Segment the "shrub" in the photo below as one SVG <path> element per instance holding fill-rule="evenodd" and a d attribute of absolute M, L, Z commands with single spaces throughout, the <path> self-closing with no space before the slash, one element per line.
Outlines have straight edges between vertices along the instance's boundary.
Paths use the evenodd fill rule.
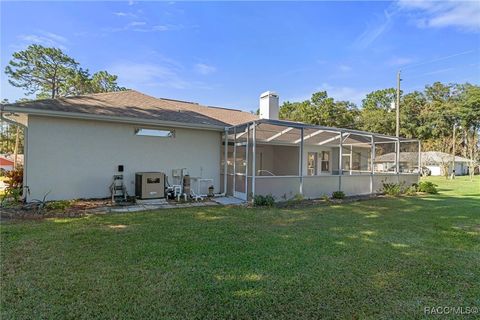
<path fill-rule="evenodd" d="M 342 191 L 336 191 L 332 193 L 332 198 L 335 199 L 341 199 L 345 198 L 345 193 Z"/>
<path fill-rule="evenodd" d="M 390 183 L 383 182 L 383 185 L 382 192 L 387 195 L 393 196 L 397 196 L 403 193 L 403 191 L 402 184 Z"/>
<path fill-rule="evenodd" d="M 23 168 L 19 166 L 15 169 L 10 171 L 5 172 L 5 178 L 4 183 L 6 184 L 5 193 L 1 200 L 1 204 L 4 205 L 5 201 L 8 200 L 15 202 L 19 202 L 21 198 L 23 191 Z"/>
<path fill-rule="evenodd" d="M 409 196 L 411 196 L 416 195 L 417 189 L 418 188 L 414 185 L 411 186 L 405 189 L 405 194 Z"/>
<path fill-rule="evenodd" d="M 328 202 L 330 199 L 328 195 L 327 194 L 323 194 L 320 198 L 322 200 Z"/>
<path fill-rule="evenodd" d="M 438 194 L 437 185 L 429 181 L 420 181 L 419 185 L 418 186 L 418 190 L 419 192 L 423 192 L 431 194 Z"/>
<path fill-rule="evenodd" d="M 0 206 L 5 206 L 10 204 L 17 203 L 20 201 L 22 194 L 22 188 L 7 188 L 1 199 L 0 204 Z"/>
<path fill-rule="evenodd" d="M 285 202 L 283 203 L 287 205 L 295 205 L 299 204 L 303 201 L 305 200 L 304 196 L 300 194 L 295 194 L 294 196 Z"/>
<path fill-rule="evenodd" d="M 51 201 L 46 203 L 45 207 L 47 210 L 56 211 L 64 211 L 72 205 L 72 202 L 70 201 L 64 200 L 60 200 L 58 201 Z"/>
<path fill-rule="evenodd" d="M 7 171 L 5 174 L 6 180 L 4 181 L 6 185 L 6 190 L 19 189 L 23 188 L 22 187 L 23 181 L 23 168 L 19 166 L 15 169 L 10 171 Z"/>
<path fill-rule="evenodd" d="M 304 196 L 301 194 L 296 194 L 291 200 L 295 202 L 300 202 L 304 200 Z"/>
<path fill-rule="evenodd" d="M 255 195 L 253 201 L 254 206 L 265 206 L 270 207 L 274 205 L 275 201 L 274 197 L 271 195 L 265 195 L 267 196 L 259 195 Z"/>

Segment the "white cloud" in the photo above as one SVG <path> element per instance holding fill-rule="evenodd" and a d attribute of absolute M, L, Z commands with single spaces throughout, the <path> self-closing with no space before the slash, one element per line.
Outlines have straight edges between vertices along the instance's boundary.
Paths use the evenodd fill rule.
<path fill-rule="evenodd" d="M 140 18 L 138 17 L 142 15 L 142 10 L 135 10 L 135 12 L 129 11 L 119 11 L 113 12 L 113 15 L 120 17 L 131 18 Z"/>
<path fill-rule="evenodd" d="M 393 66 L 403 66 L 412 63 L 414 60 L 412 58 L 406 57 L 392 57 L 387 63 L 388 65 Z"/>
<path fill-rule="evenodd" d="M 180 25 L 172 25 L 168 24 L 164 25 L 156 24 L 158 25 L 152 25 L 144 21 L 133 21 L 126 24 L 125 26 L 116 28 L 107 28 L 103 31 L 110 32 L 135 31 L 136 32 L 162 32 L 166 31 L 179 30 L 184 27 Z"/>
<path fill-rule="evenodd" d="M 339 66 L 339 70 L 343 72 L 348 72 L 352 70 L 352 67 L 343 64 Z"/>
<path fill-rule="evenodd" d="M 480 1 L 419 1 L 399 0 L 398 4 L 399 8 L 412 14 L 414 23 L 418 26 L 423 28 L 436 27 L 455 27 L 465 31 L 480 32 Z"/>
<path fill-rule="evenodd" d="M 364 99 L 369 90 L 362 89 L 345 86 L 334 86 L 327 83 L 323 83 L 316 91 L 327 91 L 329 97 L 331 97 L 338 101 L 350 101 L 360 105 L 362 100 Z"/>
<path fill-rule="evenodd" d="M 39 31 L 38 33 L 32 34 L 25 34 L 18 36 L 19 39 L 27 44 L 38 44 L 49 47 L 55 47 L 64 50 L 66 49 L 66 45 L 69 41 L 64 37 L 54 33 L 43 31 Z"/>
<path fill-rule="evenodd" d="M 180 90 L 185 89 L 190 89 L 194 88 L 208 90 L 214 88 L 210 85 L 200 81 L 189 80 L 184 77 L 185 70 L 182 65 L 175 61 L 154 53 L 153 55 L 158 58 L 156 63 L 138 63 L 126 61 L 117 62 L 107 68 L 112 73 L 118 75 L 120 84 L 126 87 L 140 90 L 146 87 L 161 87 Z"/>
<path fill-rule="evenodd" d="M 304 101 L 310 99 L 312 94 L 316 92 L 322 91 L 326 91 L 329 97 L 330 97 L 337 101 L 349 101 L 354 103 L 358 106 L 361 106 L 361 101 L 365 98 L 367 93 L 371 92 L 371 90 L 360 88 L 356 88 L 345 86 L 335 86 L 328 83 L 322 83 L 320 86 L 313 88 L 306 94 L 291 97 L 287 97 L 284 101 L 297 102 Z"/>
<path fill-rule="evenodd" d="M 383 14 L 379 17 L 377 17 L 377 21 L 368 25 L 364 32 L 357 37 L 353 43 L 353 47 L 357 49 L 365 49 L 367 48 L 391 28 L 393 24 L 393 17 L 397 14 L 398 9 L 392 9 L 391 6 L 383 12 Z"/>
<path fill-rule="evenodd" d="M 176 89 L 184 89 L 189 86 L 189 83 L 181 78 L 176 70 L 170 66 L 167 66 L 150 63 L 135 63 L 124 62 L 120 63 L 117 63 L 108 68 L 111 73 L 119 76 L 119 79 L 124 86 L 131 88 L 137 88 L 145 86 L 155 86 L 166 87 Z"/>
<path fill-rule="evenodd" d="M 213 66 L 202 63 L 197 63 L 194 67 L 195 71 L 203 75 L 207 75 L 215 72 L 216 70 L 217 69 Z"/>

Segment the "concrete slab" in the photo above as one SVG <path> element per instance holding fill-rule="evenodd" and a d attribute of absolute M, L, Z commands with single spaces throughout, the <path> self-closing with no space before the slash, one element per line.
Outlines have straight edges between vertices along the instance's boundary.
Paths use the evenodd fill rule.
<path fill-rule="evenodd" d="M 162 199 L 137 199 L 135 200 L 136 204 L 143 205 L 160 205 L 167 204 L 167 200 L 164 198 L 160 198 Z"/>
<path fill-rule="evenodd" d="M 199 202 L 192 202 L 186 203 L 170 204 L 166 201 L 160 204 L 140 204 L 125 206 L 124 207 L 110 208 L 110 212 L 122 213 L 129 212 L 147 211 L 152 210 L 168 209 L 179 208 L 198 207 L 211 206 L 215 206 L 219 204 L 213 201 Z"/>
<path fill-rule="evenodd" d="M 216 197 L 211 199 L 221 205 L 246 205 L 247 203 L 246 201 L 233 197 Z"/>

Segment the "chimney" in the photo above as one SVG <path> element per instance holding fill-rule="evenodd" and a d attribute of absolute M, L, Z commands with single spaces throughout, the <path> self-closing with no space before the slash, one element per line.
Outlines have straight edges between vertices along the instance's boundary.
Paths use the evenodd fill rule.
<path fill-rule="evenodd" d="M 278 95 L 274 92 L 270 91 L 269 91 L 262 93 L 260 96 L 260 118 L 265 119 L 279 120 L 279 99 Z"/>

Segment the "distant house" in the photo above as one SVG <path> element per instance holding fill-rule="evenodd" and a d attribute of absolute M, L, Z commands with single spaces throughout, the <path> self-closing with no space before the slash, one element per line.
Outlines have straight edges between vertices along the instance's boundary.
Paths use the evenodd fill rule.
<path fill-rule="evenodd" d="M 374 166 L 376 171 L 381 172 L 394 172 L 396 168 L 396 152 L 391 152 L 381 155 L 376 155 L 374 161 Z M 399 157 L 399 164 L 400 172 L 407 172 L 411 173 L 413 172 L 418 173 L 418 152 L 405 152 L 401 151 Z"/>
<path fill-rule="evenodd" d="M 0 170 L 3 170 L 8 171 L 13 170 L 14 166 L 14 155 L 8 154 L 0 154 Z M 23 163 L 23 155 L 17 155 L 17 161 L 19 165 L 22 165 Z"/>
<path fill-rule="evenodd" d="M 436 176 L 445 175 L 444 168 L 448 167 L 448 174 L 452 174 L 452 162 L 453 158 L 451 154 L 435 151 L 431 151 L 427 152 L 422 152 L 421 158 L 422 166 L 427 167 L 431 171 L 431 175 Z M 469 172 L 469 164 L 472 160 L 458 156 L 455 156 L 455 175 L 467 175 Z"/>
<path fill-rule="evenodd" d="M 439 176 L 444 174 L 443 168 L 448 168 L 448 174 L 452 174 L 452 155 L 447 153 L 435 151 L 429 151 L 427 152 L 421 152 L 421 167 L 425 167 L 428 168 L 433 176 Z M 394 171 L 395 165 L 396 154 L 392 152 L 383 155 L 376 156 L 374 161 L 377 171 Z M 418 167 L 414 165 L 418 158 L 418 152 L 400 152 L 399 167 L 402 168 L 414 168 L 416 171 Z M 468 167 L 471 160 L 456 155 L 455 160 L 455 175 L 468 175 Z"/>

